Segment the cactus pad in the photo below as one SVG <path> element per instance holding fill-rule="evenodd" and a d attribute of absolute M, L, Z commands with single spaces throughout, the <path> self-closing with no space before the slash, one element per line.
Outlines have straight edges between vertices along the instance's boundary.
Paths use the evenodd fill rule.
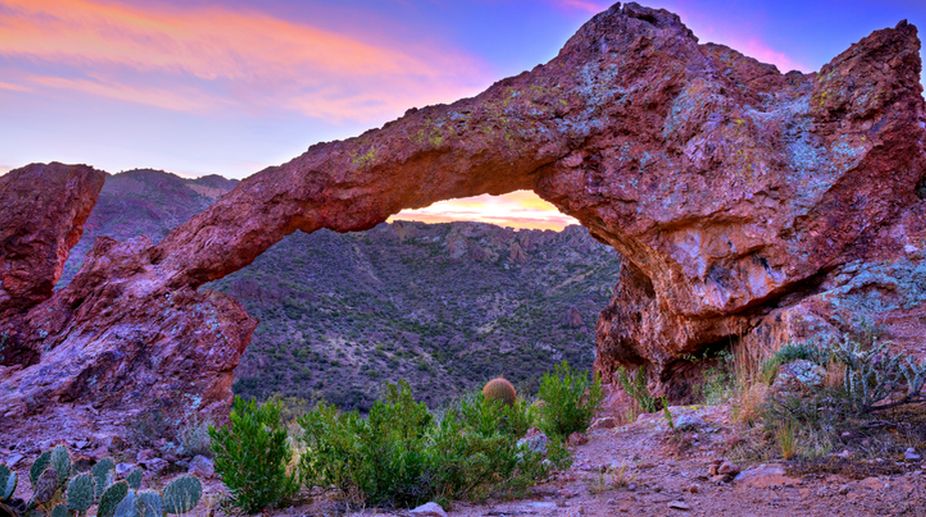
<path fill-rule="evenodd" d="M 182 476 L 170 482 L 163 491 L 162 496 L 164 504 L 164 511 L 168 514 L 182 514 L 190 512 L 198 503 L 202 494 L 202 486 L 200 481 L 196 477 L 190 476 Z"/>
<path fill-rule="evenodd" d="M 122 500 L 126 498 L 129 488 L 127 482 L 123 481 L 119 481 L 105 489 L 100 497 L 97 513 L 97 517 L 114 517 L 117 507 Z"/>
<path fill-rule="evenodd" d="M 6 466 L 0 465 L 0 501 L 6 501 L 12 498 L 17 485 L 17 475 L 8 468 Z"/>
<path fill-rule="evenodd" d="M 85 473 L 74 477 L 68 484 L 66 493 L 67 505 L 68 509 L 81 513 L 86 512 L 94 502 L 95 498 L 95 484 L 93 476 Z"/>

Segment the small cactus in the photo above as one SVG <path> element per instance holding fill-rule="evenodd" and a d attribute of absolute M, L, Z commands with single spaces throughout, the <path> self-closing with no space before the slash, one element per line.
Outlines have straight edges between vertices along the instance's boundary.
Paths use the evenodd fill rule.
<path fill-rule="evenodd" d="M 30 481 L 34 487 L 42 473 L 46 470 L 50 463 L 51 457 L 51 451 L 45 451 L 39 456 L 30 468 Z"/>
<path fill-rule="evenodd" d="M 114 510 L 114 517 L 136 517 L 137 515 L 136 505 L 137 499 L 135 491 L 127 491 L 126 495 L 121 500 L 116 506 Z"/>
<path fill-rule="evenodd" d="M 161 495 L 153 491 L 142 491 L 137 493 L 136 498 L 136 513 L 137 517 L 161 517 L 164 515 L 163 502 Z"/>
<path fill-rule="evenodd" d="M 512 405 L 516 401 L 517 395 L 516 389 L 509 381 L 502 377 L 498 377 L 487 382 L 483 388 L 482 393 L 485 399 L 492 400 L 499 400 L 508 405 Z"/>
<path fill-rule="evenodd" d="M 90 474 L 82 474 L 75 477 L 68 483 L 66 493 L 67 505 L 67 509 L 77 512 L 81 514 L 87 511 L 93 503 L 95 498 L 95 485 L 93 476 Z"/>
<path fill-rule="evenodd" d="M 125 478 L 130 488 L 134 490 L 138 490 L 140 488 L 143 476 L 142 469 L 136 468 Z"/>
<path fill-rule="evenodd" d="M 122 500 L 125 499 L 129 491 L 129 487 L 126 481 L 119 481 L 105 489 L 99 499 L 99 503 L 97 511 L 97 517 L 114 517 L 117 507 Z"/>
<path fill-rule="evenodd" d="M 71 462 L 69 453 L 66 447 L 62 445 L 59 445 L 52 450 L 50 458 L 50 467 L 57 471 L 59 484 L 62 487 L 66 483 L 69 477 L 70 473 Z"/>
<path fill-rule="evenodd" d="M 50 517 L 70 517 L 70 513 L 67 506 L 64 504 L 56 505 L 50 513 Z"/>
<path fill-rule="evenodd" d="M 9 501 L 12 497 L 15 491 L 17 484 L 17 475 L 8 468 L 6 466 L 0 465 L 0 501 Z"/>
<path fill-rule="evenodd" d="M 91 470 L 95 483 L 95 489 L 94 499 L 99 500 L 105 490 L 113 483 L 114 469 L 115 464 L 113 460 L 109 458 L 104 458 L 96 463 Z"/>
<path fill-rule="evenodd" d="M 200 480 L 192 476 L 183 476 L 174 480 L 163 490 L 162 497 L 164 505 L 164 512 L 168 514 L 182 514 L 190 512 L 198 503 L 202 494 L 202 486 Z"/>
<path fill-rule="evenodd" d="M 53 500 L 59 488 L 59 477 L 57 472 L 53 467 L 49 466 L 40 475 L 34 486 L 33 500 L 41 504 L 45 504 Z"/>

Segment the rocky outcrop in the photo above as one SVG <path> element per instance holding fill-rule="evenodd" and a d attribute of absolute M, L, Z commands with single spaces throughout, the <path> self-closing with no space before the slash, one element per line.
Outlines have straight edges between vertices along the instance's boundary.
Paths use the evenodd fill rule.
<path fill-rule="evenodd" d="M 72 284 L 29 313 L 29 325 L 43 329 L 41 364 L 16 370 L 0 381 L 0 406 L 11 416 L 43 413 L 63 400 L 112 412 L 133 410 L 140 404 L 162 404 L 171 416 L 227 402 L 226 372 L 235 363 L 253 325 L 233 302 L 196 291 L 199 286 L 241 268 L 290 232 L 326 228 L 341 231 L 368 229 L 398 211 L 450 198 L 531 188 L 623 254 L 625 267 L 615 298 L 599 323 L 599 368 L 607 376 L 617 363 L 645 364 L 659 381 L 684 378 L 683 357 L 719 343 L 769 347 L 786 340 L 840 329 L 842 313 L 870 317 L 890 336 L 909 340 L 901 346 L 922 347 L 921 271 L 923 267 L 922 205 L 924 113 L 917 30 L 906 22 L 871 34 L 813 74 L 780 71 L 720 45 L 703 44 L 671 13 L 628 4 L 611 8 L 585 24 L 550 63 L 497 83 L 478 96 L 451 104 L 410 110 L 404 117 L 352 139 L 314 145 L 298 158 L 254 175 L 160 242 L 98 243 Z M 176 394 L 184 390 L 202 399 L 191 401 Z M 138 393 L 138 398 L 115 397 L 123 392 Z"/>
<path fill-rule="evenodd" d="M 83 225 L 95 203 L 105 177 L 104 173 L 85 166 L 70 166 L 57 163 L 45 164 L 33 164 L 0 176 L 0 245 L 0 321 L 21 313 L 50 297 L 55 283 L 60 276 L 69 251 L 79 240 Z"/>

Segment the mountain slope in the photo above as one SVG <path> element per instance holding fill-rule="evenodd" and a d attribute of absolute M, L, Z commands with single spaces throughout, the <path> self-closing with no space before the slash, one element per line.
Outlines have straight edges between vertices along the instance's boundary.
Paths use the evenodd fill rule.
<path fill-rule="evenodd" d="M 593 240 L 583 228 L 574 225 L 561 232 L 509 229 L 481 223 L 426 224 L 414 222 L 396 222 L 358 233 L 342 234 L 326 231 L 293 234 L 257 258 L 252 265 L 209 286 L 235 296 L 260 323 L 237 371 L 236 393 L 264 398 L 276 393 L 314 401 L 324 397 L 340 406 L 366 408 L 376 398 L 383 382 L 406 378 L 422 398 L 435 405 L 475 388 L 491 376 L 503 374 L 525 389 L 532 389 L 543 371 L 562 358 L 582 366 L 591 366 L 598 309 L 607 303 L 617 270 L 617 258 L 611 250 Z M 69 279 L 96 236 L 108 235 L 121 240 L 143 234 L 157 241 L 171 228 L 204 208 L 235 183 L 215 176 L 191 180 L 148 169 L 109 176 L 82 238 L 65 269 Z"/>

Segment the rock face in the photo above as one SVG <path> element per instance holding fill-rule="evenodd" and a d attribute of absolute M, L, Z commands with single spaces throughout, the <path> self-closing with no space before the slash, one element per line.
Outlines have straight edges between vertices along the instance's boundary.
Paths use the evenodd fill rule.
<path fill-rule="evenodd" d="M 644 364 L 669 395 L 684 397 L 685 355 L 722 343 L 759 352 L 791 339 L 831 335 L 867 319 L 904 347 L 922 350 L 926 274 L 923 187 L 924 102 L 921 95 L 919 45 L 915 27 L 905 23 L 871 34 L 813 74 L 784 73 L 720 45 L 701 45 L 675 14 L 631 4 L 611 8 L 585 24 L 550 63 L 497 83 L 477 97 L 418 110 L 356 138 L 315 145 L 297 159 L 255 174 L 159 243 L 98 241 L 72 284 L 29 312 L 32 340 L 21 345 L 44 350 L 39 364 L 18 369 L 0 379 L 0 406 L 6 410 L 1 427 L 20 415 L 47 415 L 62 402 L 88 405 L 107 415 L 134 411 L 139 405 L 160 404 L 171 417 L 228 403 L 227 381 L 254 324 L 233 301 L 195 289 L 240 268 L 290 232 L 327 228 L 339 231 L 366 230 L 403 208 L 424 206 L 441 199 L 530 188 L 575 218 L 624 256 L 619 289 L 599 322 L 598 367 L 607 377 L 618 363 Z"/>
<path fill-rule="evenodd" d="M 37 360 L 38 352 L 30 348 L 16 345 L 22 338 L 19 334 L 22 328 L 21 317 L 29 309 L 50 297 L 54 286 L 61 274 L 70 248 L 74 246 L 80 237 L 83 225 L 93 207 L 104 181 L 104 173 L 85 166 L 69 166 L 57 163 L 47 164 L 33 164 L 0 177 L 0 252 L 0 364 L 28 364 Z"/>
<path fill-rule="evenodd" d="M 21 313 L 51 296 L 54 284 L 60 276 L 69 251 L 79 240 L 83 225 L 95 203 L 103 184 L 105 174 L 86 166 L 72 166 L 53 163 L 48 165 L 33 164 L 0 177 L 0 245 L 0 320 L 5 320 L 15 314 Z"/>

